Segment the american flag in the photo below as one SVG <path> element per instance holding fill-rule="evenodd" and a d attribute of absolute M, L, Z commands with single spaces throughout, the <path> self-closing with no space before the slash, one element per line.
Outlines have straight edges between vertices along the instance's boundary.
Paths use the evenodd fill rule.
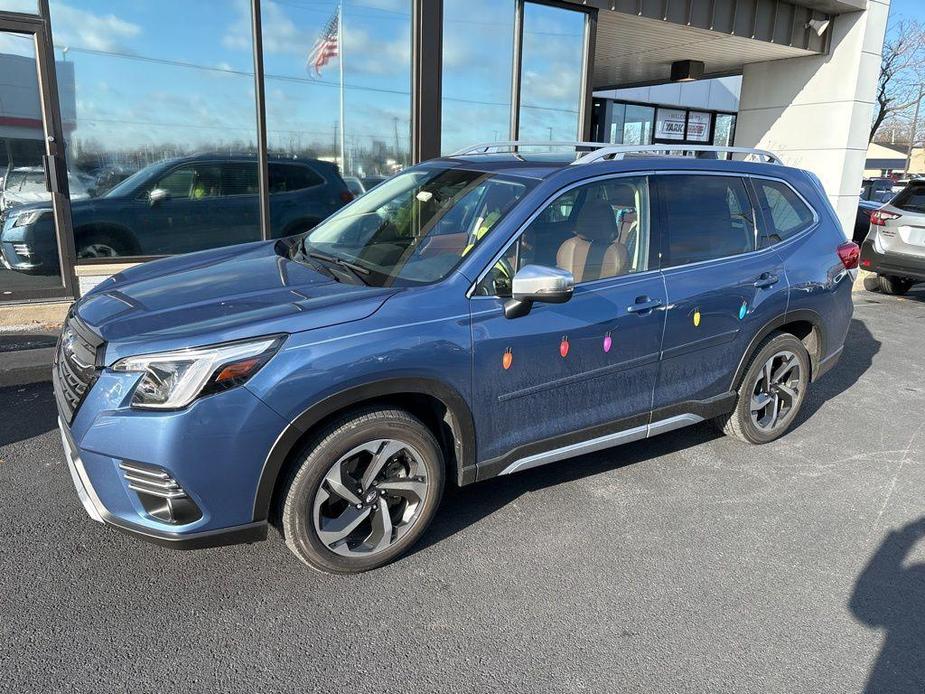
<path fill-rule="evenodd" d="M 322 68 L 328 64 L 332 59 L 339 56 L 339 8 L 338 8 L 315 43 L 307 58 L 306 69 L 313 71 L 316 76 L 320 77 Z"/>

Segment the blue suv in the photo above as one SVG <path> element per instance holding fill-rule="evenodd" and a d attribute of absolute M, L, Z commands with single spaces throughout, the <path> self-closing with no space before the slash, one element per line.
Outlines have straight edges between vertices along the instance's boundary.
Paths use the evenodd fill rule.
<path fill-rule="evenodd" d="M 71 201 L 76 254 L 79 259 L 170 255 L 241 243 L 259 238 L 258 172 L 256 158 L 244 155 L 203 154 L 166 160 L 141 169 L 98 198 Z M 268 166 L 271 229 L 273 238 L 305 232 L 353 199 L 335 164 L 314 159 L 272 159 Z M 51 206 L 48 201 L 15 206 L 0 215 L 0 262 L 8 268 L 32 274 L 46 274 L 59 272 L 58 248 Z"/>
<path fill-rule="evenodd" d="M 729 435 L 756 445 L 774 441 L 793 424 L 811 383 L 833 367 L 841 354 L 852 313 L 851 287 L 859 249 L 845 237 L 817 177 L 774 163 L 694 158 L 600 146 L 578 158 L 493 151 L 469 152 L 421 164 L 393 177 L 304 235 L 185 255 L 134 267 L 104 282 L 73 305 L 57 350 L 54 381 L 62 438 L 76 489 L 90 517 L 149 540 L 184 549 L 265 539 L 270 521 L 279 528 L 292 551 L 310 567 L 347 574 L 378 567 L 406 552 L 432 521 L 447 481 L 463 486 L 709 420 Z"/>

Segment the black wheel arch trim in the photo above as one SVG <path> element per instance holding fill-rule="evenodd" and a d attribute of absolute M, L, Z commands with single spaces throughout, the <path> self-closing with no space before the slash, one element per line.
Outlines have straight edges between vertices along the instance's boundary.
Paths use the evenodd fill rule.
<path fill-rule="evenodd" d="M 324 398 L 303 411 L 286 427 L 277 439 L 266 458 L 261 472 L 253 508 L 253 520 L 257 522 L 267 520 L 279 475 L 300 439 L 317 424 L 331 415 L 367 401 L 394 396 L 420 395 L 433 397 L 441 401 L 450 417 L 455 436 L 457 483 L 462 486 L 476 481 L 475 452 L 476 442 L 474 421 L 468 405 L 460 394 L 452 387 L 436 379 L 417 377 L 398 377 L 353 386 Z"/>
<path fill-rule="evenodd" d="M 761 342 L 774 331 L 787 324 L 801 321 L 810 323 L 818 335 L 819 345 L 817 354 L 810 353 L 811 373 L 811 380 L 816 380 L 818 367 L 827 355 L 827 339 L 822 318 L 820 314 L 810 309 L 797 309 L 778 316 L 766 323 L 754 336 L 743 353 L 730 385 L 730 391 L 736 391 L 743 377 L 749 362 Z"/>

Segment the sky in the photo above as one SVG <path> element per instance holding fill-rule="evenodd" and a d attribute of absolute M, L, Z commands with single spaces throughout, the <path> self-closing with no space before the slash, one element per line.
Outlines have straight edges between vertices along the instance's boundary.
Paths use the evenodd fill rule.
<path fill-rule="evenodd" d="M 891 0 L 890 20 L 891 24 L 902 19 L 914 19 L 920 21 L 925 22 L 925 0 Z"/>

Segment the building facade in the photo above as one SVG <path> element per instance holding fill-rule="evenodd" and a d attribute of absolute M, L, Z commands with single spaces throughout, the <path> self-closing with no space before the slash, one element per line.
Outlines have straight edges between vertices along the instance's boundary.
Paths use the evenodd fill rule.
<path fill-rule="evenodd" d="M 851 228 L 866 152 L 866 136 L 889 7 L 889 0 L 245 0 L 194 3 L 166 0 L 114 4 L 100 0 L 0 0 L 0 174 L 3 178 L 4 267 L 0 267 L 0 326 L 13 305 L 36 304 L 60 313 L 82 291 L 123 266 L 164 255 L 277 236 L 301 229 L 276 225 L 284 207 L 312 195 L 312 174 L 287 175 L 282 162 L 335 162 L 353 185 L 370 184 L 408 165 L 478 142 L 503 140 L 713 143 L 774 149 L 788 163 L 810 169 L 821 178 L 846 227 Z M 737 109 L 720 102 L 731 77 L 741 91 Z M 170 193 L 153 202 L 139 180 Z M 707 83 L 720 85 L 712 103 L 698 96 Z"/>

